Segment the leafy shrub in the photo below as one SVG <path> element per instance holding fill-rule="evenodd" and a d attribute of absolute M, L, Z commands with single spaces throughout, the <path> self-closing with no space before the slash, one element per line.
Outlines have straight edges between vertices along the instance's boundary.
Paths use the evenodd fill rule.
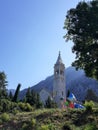
<path fill-rule="evenodd" d="M 21 102 L 17 103 L 11 101 L 7 99 L 1 99 L 0 102 L 0 112 L 11 112 L 15 113 L 13 112 L 17 113 L 17 111 L 29 111 L 27 112 L 32 111 L 33 108 L 32 107 L 29 103 L 25 103 Z"/>
<path fill-rule="evenodd" d="M 24 123 L 22 126 L 22 130 L 27 130 L 28 128 L 28 124 Z"/>
<path fill-rule="evenodd" d="M 95 124 L 89 124 L 83 129 L 86 130 L 97 130 L 98 129 Z"/>
<path fill-rule="evenodd" d="M 19 113 L 19 111 L 16 107 L 15 110 L 14 108 L 12 112 L 15 116 L 15 114 Z"/>
<path fill-rule="evenodd" d="M 28 103 L 19 102 L 18 104 L 19 108 L 23 111 L 32 111 L 32 106 Z"/>
<path fill-rule="evenodd" d="M 25 103 L 19 102 L 18 105 L 21 110 L 24 110 L 25 108 Z"/>
<path fill-rule="evenodd" d="M 36 119 L 33 118 L 33 120 L 32 118 L 30 124 L 32 128 L 33 127 L 36 125 Z"/>
<path fill-rule="evenodd" d="M 9 121 L 10 119 L 10 118 L 9 114 L 5 113 L 4 112 L 1 116 L 1 120 L 5 122 Z"/>
<path fill-rule="evenodd" d="M 28 111 L 32 111 L 32 106 L 28 103 L 26 103 L 25 106 L 25 110 Z"/>
<path fill-rule="evenodd" d="M 8 100 L 9 99 L 1 99 L 0 102 L 0 112 L 12 112 L 14 108 L 17 108 L 18 106 L 18 104 Z"/>
<path fill-rule="evenodd" d="M 92 111 L 92 109 L 94 106 L 94 102 L 92 101 L 86 101 L 84 105 L 85 105 L 86 109 L 86 111 Z"/>
<path fill-rule="evenodd" d="M 48 125 L 43 125 L 38 129 L 41 130 L 49 130 L 49 129 Z"/>
<path fill-rule="evenodd" d="M 55 126 L 54 125 L 50 123 L 48 126 L 49 130 L 56 130 Z"/>
<path fill-rule="evenodd" d="M 11 102 L 9 100 L 5 99 L 1 99 L 0 103 L 1 107 L 0 105 L 0 110 L 1 112 L 5 112 L 10 111 L 11 106 Z"/>
<path fill-rule="evenodd" d="M 30 121 L 23 123 L 22 128 L 22 130 L 33 130 L 34 129 L 35 130 L 36 128 L 36 119 L 32 118 Z"/>

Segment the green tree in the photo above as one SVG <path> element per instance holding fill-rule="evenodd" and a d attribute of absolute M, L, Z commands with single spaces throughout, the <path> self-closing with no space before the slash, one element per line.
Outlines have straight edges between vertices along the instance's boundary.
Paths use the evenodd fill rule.
<path fill-rule="evenodd" d="M 40 99 L 40 97 L 38 93 L 37 92 L 36 98 L 37 96 L 36 103 L 36 108 L 41 108 L 43 105 Z"/>
<path fill-rule="evenodd" d="M 42 106 L 42 102 L 41 102 L 39 94 L 37 93 L 32 89 L 32 91 L 29 87 L 26 93 L 25 100 L 25 101 L 31 105 L 36 107 L 37 108 L 41 108 Z"/>
<path fill-rule="evenodd" d="M 31 104 L 31 93 L 30 86 L 27 90 L 25 98 L 25 100 L 27 103 Z"/>
<path fill-rule="evenodd" d="M 52 102 L 50 97 L 50 95 L 46 101 L 46 108 L 51 108 L 52 106 Z"/>
<path fill-rule="evenodd" d="M 32 88 L 31 93 L 31 105 L 36 105 L 37 99 L 37 94 Z"/>
<path fill-rule="evenodd" d="M 64 24 L 64 29 L 68 30 L 67 31 L 65 36 L 64 37 L 67 41 L 72 40 L 74 44 L 72 50 L 72 52 L 76 54 L 76 60 L 71 64 L 76 67 L 76 69 L 80 68 L 85 70 L 85 72 L 88 77 L 92 77 L 98 80 L 98 0 L 94 0 L 92 1 L 87 2 L 83 1 L 78 3 L 76 7 L 77 8 L 71 8 L 67 13 L 66 18 Z"/>
<path fill-rule="evenodd" d="M 18 100 L 19 93 L 21 85 L 22 84 L 18 84 L 18 85 L 15 92 L 13 99 L 14 102 L 17 102 Z"/>
<path fill-rule="evenodd" d="M 85 101 L 84 107 L 85 106 L 86 107 L 86 111 L 89 112 L 91 112 L 94 106 L 95 105 L 93 101 Z"/>
<path fill-rule="evenodd" d="M 8 84 L 8 82 L 6 80 L 6 76 L 4 72 L 0 72 L 0 99 L 8 97 L 7 96 L 7 92 L 6 87 Z"/>
<path fill-rule="evenodd" d="M 48 108 L 56 108 L 57 106 L 57 105 L 50 97 L 50 95 L 46 101 L 45 107 Z"/>
<path fill-rule="evenodd" d="M 12 100 L 13 99 L 13 95 L 11 91 L 9 93 L 9 99 Z"/>

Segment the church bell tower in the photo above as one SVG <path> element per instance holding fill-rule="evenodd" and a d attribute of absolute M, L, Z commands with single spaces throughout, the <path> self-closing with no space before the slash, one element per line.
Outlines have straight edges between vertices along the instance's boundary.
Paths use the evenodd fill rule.
<path fill-rule="evenodd" d="M 54 66 L 54 76 L 53 91 L 53 98 L 56 103 L 57 103 L 58 107 L 61 107 L 61 104 L 64 99 L 66 99 L 66 95 L 65 84 L 65 66 L 62 61 L 60 51 L 59 53 L 56 64 Z"/>

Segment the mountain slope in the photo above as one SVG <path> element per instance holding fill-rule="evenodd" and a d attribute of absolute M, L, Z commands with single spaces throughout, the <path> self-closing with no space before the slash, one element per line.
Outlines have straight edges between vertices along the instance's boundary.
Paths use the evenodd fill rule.
<path fill-rule="evenodd" d="M 70 67 L 66 69 L 65 72 L 66 84 L 66 88 L 67 92 L 69 90 L 74 93 L 77 99 L 81 101 L 84 100 L 87 93 L 88 88 L 89 89 L 92 89 L 94 93 L 98 96 L 98 82 L 96 80 L 86 77 L 84 72 L 85 71 L 81 70 L 76 71 L 74 67 Z M 30 88 L 33 89 L 38 92 L 43 88 L 44 88 L 50 92 L 52 91 L 53 87 L 53 76 L 54 75 L 50 76 L 44 80 L 40 82 L 32 87 Z M 20 93 L 20 97 L 22 98 L 25 94 L 27 90 L 26 88 L 24 91 L 23 89 Z"/>

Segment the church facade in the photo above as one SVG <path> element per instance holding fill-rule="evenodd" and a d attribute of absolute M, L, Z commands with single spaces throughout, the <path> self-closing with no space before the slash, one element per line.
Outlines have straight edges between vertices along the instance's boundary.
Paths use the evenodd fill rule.
<path fill-rule="evenodd" d="M 47 90 L 43 89 L 41 90 L 39 94 L 40 94 L 40 97 L 43 103 L 45 103 L 45 102 L 49 96 L 50 96 L 53 101 L 56 102 L 57 106 L 60 107 L 61 107 L 61 104 L 64 99 L 66 99 L 66 93 L 65 78 L 65 66 L 62 60 L 60 52 L 59 53 L 59 54 L 56 62 L 54 66 L 54 74 L 53 85 L 53 89 L 51 93 L 50 94 Z"/>

